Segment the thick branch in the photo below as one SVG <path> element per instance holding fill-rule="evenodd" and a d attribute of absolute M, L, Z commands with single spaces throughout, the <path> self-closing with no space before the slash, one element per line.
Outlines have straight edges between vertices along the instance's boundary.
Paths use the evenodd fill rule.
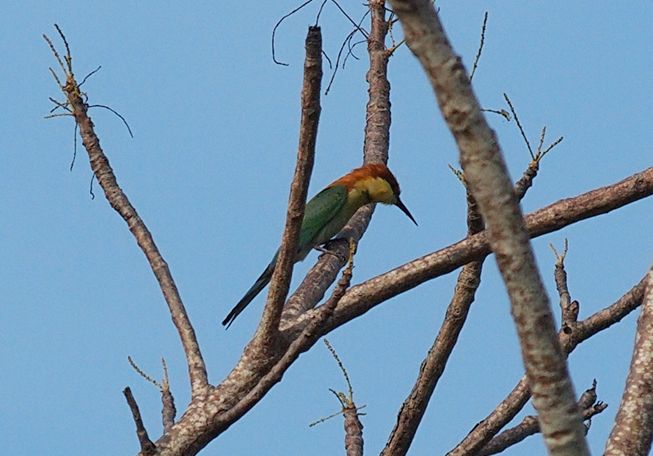
<path fill-rule="evenodd" d="M 647 285 L 642 308 L 638 323 L 634 350 L 624 392 L 614 425 L 607 443 L 605 455 L 614 456 L 626 454 L 630 456 L 645 456 L 649 454 L 653 437 L 653 267 L 648 274 Z"/>
<path fill-rule="evenodd" d="M 66 85 L 62 87 L 67 98 L 75 118 L 83 144 L 88 153 L 92 170 L 97 180 L 103 189 L 106 197 L 112 208 L 117 211 L 125 221 L 147 259 L 158 282 L 168 305 L 173 322 L 179 334 L 187 360 L 193 399 L 206 392 L 208 388 L 206 368 L 195 333 L 167 264 L 160 253 L 149 230 L 118 184 L 108 159 L 101 147 L 99 139 L 95 133 L 93 123 L 88 115 L 88 106 L 83 99 L 71 69 L 67 72 Z"/>
<path fill-rule="evenodd" d="M 473 429 L 447 456 L 464 456 L 478 452 L 481 448 L 509 422 L 514 418 L 527 402 L 530 397 L 530 391 L 526 383 L 526 378 L 522 377 L 518 383 L 508 395 L 486 418 L 476 425 Z M 646 276 L 641 281 L 622 296 L 616 302 L 574 325 L 571 332 L 561 331 L 559 336 L 561 344 L 566 353 L 571 353 L 576 346 L 603 330 L 618 322 L 640 305 L 642 301 L 646 284 Z"/>
<path fill-rule="evenodd" d="M 512 313 L 520 341 L 522 356 L 533 397 L 533 403 L 539 414 L 541 432 L 551 455 L 589 455 L 579 411 L 575 405 L 575 395 L 564 357 L 559 345 L 549 302 L 537 268 L 520 208 L 495 135 L 487 123 L 469 82 L 469 78 L 459 57 L 453 52 L 431 0 L 392 0 L 394 10 L 402 23 L 408 45 L 419 60 L 430 79 L 441 111 L 458 145 L 466 180 L 488 227 L 488 237 L 509 294 Z"/>
<path fill-rule="evenodd" d="M 288 292 L 298 248 L 299 234 L 303 218 L 306 198 L 313 165 L 320 112 L 320 93 L 322 73 L 322 40 L 320 28 L 312 25 L 309 29 L 305 42 L 306 54 L 304 66 L 304 79 L 301 100 L 301 119 L 297 162 L 291 187 L 286 222 L 275 270 L 271 279 L 268 297 L 256 338 L 268 346 L 272 345 L 276 337 L 283 308 Z"/>
<path fill-rule="evenodd" d="M 363 314 L 377 305 L 420 284 L 453 271 L 467 263 L 483 258 L 490 253 L 486 232 L 482 232 L 405 264 L 353 287 L 349 290 L 340 302 L 333 316 L 328 322 L 323 334 Z M 635 174 L 615 184 L 597 189 L 571 198 L 564 199 L 527 215 L 525 221 L 531 237 L 537 237 L 563 228 L 569 225 L 613 210 L 653 194 L 653 167 L 639 173 Z M 282 330 L 287 333 L 286 338 L 301 330 L 310 312 Z"/>

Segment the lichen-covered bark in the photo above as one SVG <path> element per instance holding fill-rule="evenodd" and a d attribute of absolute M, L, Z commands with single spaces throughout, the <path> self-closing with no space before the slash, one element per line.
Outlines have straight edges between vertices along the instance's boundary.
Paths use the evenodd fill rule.
<path fill-rule="evenodd" d="M 648 274 L 648 281 L 640 316 L 638 321 L 634 352 L 632 358 L 630 368 L 621 402 L 614 425 L 606 446 L 605 456 L 645 456 L 649 454 L 653 437 L 653 267 Z"/>

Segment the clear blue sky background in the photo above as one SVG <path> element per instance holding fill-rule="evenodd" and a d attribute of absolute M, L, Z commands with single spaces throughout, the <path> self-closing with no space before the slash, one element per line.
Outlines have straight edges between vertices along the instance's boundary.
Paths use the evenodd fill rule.
<path fill-rule="evenodd" d="M 286 21 L 278 31 L 277 54 L 289 67 L 272 63 L 269 40 L 275 22 L 298 3 L 284 2 L 4 2 L 0 16 L 3 115 L 0 124 L 1 251 L 0 282 L 2 286 L 0 447 L 5 455 L 135 454 L 138 448 L 132 420 L 121 391 L 128 384 L 133 388 L 152 438 L 161 435 L 159 394 L 126 364 L 129 354 L 151 375 L 160 378 L 160 357 L 168 359 L 178 409 L 183 410 L 189 398 L 184 357 L 155 279 L 122 220 L 110 209 L 97 186 L 94 201 L 89 194 L 90 168 L 81 147 L 71 173 L 74 125 L 69 118 L 43 120 L 51 106 L 47 97 L 62 98 L 47 69 L 56 64 L 40 34 L 56 35 L 52 23 L 59 23 L 69 38 L 78 77 L 103 66 L 84 86 L 91 103 L 108 104 L 129 119 L 134 140 L 115 116 L 100 108 L 90 112 L 120 183 L 154 235 L 174 275 L 203 347 L 212 382 L 220 382 L 237 360 L 261 313 L 261 297 L 225 332 L 219 323 L 267 263 L 280 237 L 296 150 L 304 34 L 316 15 L 317 3 Z M 550 141 L 563 134 L 565 141 L 546 158 L 540 176 L 522 204 L 526 211 L 617 181 L 651 165 L 651 139 L 653 7 L 650 2 L 593 2 L 441 1 L 441 16 L 453 44 L 469 68 L 477 49 L 483 12 L 490 11 L 485 50 L 473 84 L 485 108 L 504 108 L 503 91 L 510 95 L 533 144 L 546 124 Z M 393 113 L 390 164 L 403 186 L 403 198 L 421 225 L 417 228 L 395 208 L 379 207 L 356 257 L 355 283 L 461 239 L 465 232 L 464 190 L 446 166 L 457 163 L 457 151 L 435 105 L 433 94 L 413 56 L 404 46 L 390 62 Z M 451 297 L 454 273 L 399 296 L 329 335 L 354 381 L 356 403 L 367 405 L 364 421 L 367 455 L 382 449 Z M 491 257 L 486 265 L 476 303 L 414 443 L 411 455 L 444 454 L 503 398 L 523 372 L 506 295 Z M 341 418 L 309 429 L 307 424 L 339 409 L 328 388 L 346 389 L 336 364 L 321 343 L 302 357 L 257 407 L 205 449 L 204 454 L 343 454 Z M 651 260 L 651 199 L 539 239 L 533 243 L 551 298 L 556 302 L 550 241 L 559 247 L 569 238 L 568 274 L 572 296 L 580 301 L 582 318 L 611 303 L 643 276 Z M 323 107 L 311 194 L 361 162 L 367 61 L 363 45 L 336 78 Z M 594 454 L 601 453 L 620 399 L 634 338 L 636 314 L 578 348 L 570 360 L 576 390 L 583 391 L 596 377 L 600 399 L 610 404 L 607 411 L 595 419 L 588 437 Z M 530 159 L 515 124 L 489 114 L 514 177 L 518 177 Z M 352 25 L 329 3 L 321 17 L 325 49 L 332 60 Z M 504 454 L 545 454 L 539 435 Z M 365 11 L 359 2 L 341 2 L 356 19 Z M 313 255 L 297 268 L 294 283 L 315 259 Z"/>

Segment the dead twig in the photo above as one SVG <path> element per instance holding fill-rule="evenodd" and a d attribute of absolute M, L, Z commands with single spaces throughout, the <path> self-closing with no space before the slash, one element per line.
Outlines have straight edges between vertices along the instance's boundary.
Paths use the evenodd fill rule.
<path fill-rule="evenodd" d="M 152 456 L 156 454 L 156 447 L 152 441 L 149 438 L 147 431 L 144 426 L 137 403 L 129 387 L 127 387 L 122 391 L 125 397 L 132 413 L 132 416 L 136 426 L 136 431 L 141 449 L 141 454 L 144 456 Z"/>
<path fill-rule="evenodd" d="M 487 10 L 484 14 L 483 24 L 481 30 L 480 42 L 477 53 L 474 60 L 471 73 L 469 78 L 471 82 L 472 81 L 478 66 L 478 63 L 480 59 L 484 45 L 485 39 L 485 35 L 488 17 L 488 13 Z"/>
<path fill-rule="evenodd" d="M 76 80 L 72 68 L 72 59 L 69 45 L 59 27 L 54 25 L 66 46 L 65 65 L 48 36 L 44 36 L 61 67 L 65 77 L 65 85 L 61 85 L 59 78 L 55 78 L 67 99 L 67 103 L 74 115 L 82 141 L 88 153 L 93 175 L 102 187 L 111 206 L 124 219 L 146 257 L 159 284 L 180 337 L 187 360 L 192 396 L 203 394 L 209 388 L 205 364 L 193 328 L 167 264 L 160 253 L 149 230 L 119 185 L 94 129 L 94 125 L 88 114 L 88 106 Z"/>

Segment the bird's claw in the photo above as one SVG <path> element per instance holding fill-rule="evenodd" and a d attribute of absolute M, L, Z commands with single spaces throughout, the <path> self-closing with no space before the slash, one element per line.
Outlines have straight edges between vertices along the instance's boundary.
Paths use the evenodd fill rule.
<path fill-rule="evenodd" d="M 334 241 L 338 241 L 340 239 L 333 239 L 320 246 L 316 246 L 315 249 L 325 254 L 331 255 L 336 257 L 341 263 L 345 263 L 348 259 L 347 256 L 344 256 L 337 252 L 338 251 L 331 250 L 328 248 L 330 244 L 334 242 Z"/>

